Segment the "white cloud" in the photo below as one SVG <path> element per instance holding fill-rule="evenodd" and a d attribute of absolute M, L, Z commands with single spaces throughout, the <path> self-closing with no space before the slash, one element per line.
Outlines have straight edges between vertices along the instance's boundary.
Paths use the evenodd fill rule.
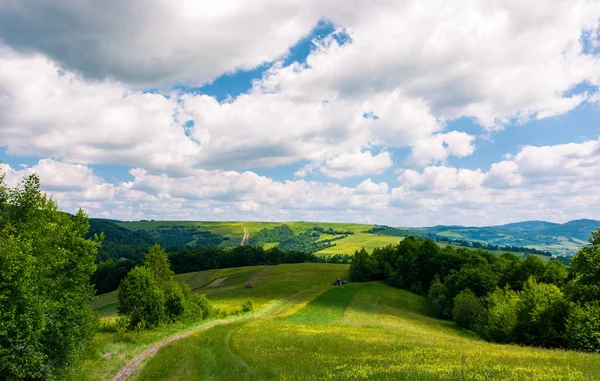
<path fill-rule="evenodd" d="M 171 85 L 175 82 L 205 83 L 225 72 L 232 72 L 239 68 L 250 69 L 286 53 L 289 47 L 309 32 L 323 14 L 319 2 L 259 0 L 255 1 L 234 0 L 225 2 L 203 1 L 134 0 L 130 1 L 79 1 L 76 5 L 67 0 L 47 2 L 36 0 L 9 1 L 0 2 L 0 39 L 23 52 L 41 51 L 68 69 L 78 71 L 91 78 L 110 78 L 143 85 Z"/>
<path fill-rule="evenodd" d="M 393 163 L 391 156 L 388 152 L 384 152 L 374 155 L 369 151 L 362 152 L 358 151 L 341 153 L 327 160 L 325 164 L 319 171 L 330 177 L 340 179 L 355 176 L 362 176 L 370 174 L 380 174 L 387 169 L 391 167 Z"/>
<path fill-rule="evenodd" d="M 533 1 L 379 1 L 352 0 L 344 6 L 331 0 L 230 2 L 139 2 L 43 2 L 28 0 L 0 3 L 0 107 L 0 144 L 10 154 L 44 158 L 35 167 L 18 170 L 4 166 L 9 179 L 38 170 L 46 186 L 69 206 L 79 203 L 99 213 L 128 218 L 159 216 L 187 218 L 215 215 L 229 219 L 240 213 L 265 218 L 369 218 L 363 210 L 381 209 L 381 218 L 395 224 L 395 217 L 427 222 L 434 212 L 414 213 L 419 210 L 446 212 L 458 221 L 465 215 L 478 222 L 511 211 L 526 216 L 528 207 L 543 211 L 562 210 L 569 206 L 575 216 L 599 197 L 589 191 L 597 181 L 599 142 L 523 148 L 517 155 L 492 165 L 488 171 L 451 168 L 447 158 L 471 156 L 477 147 L 474 135 L 447 129 L 448 121 L 463 117 L 471 118 L 490 131 L 504 127 L 510 121 L 525 122 L 566 113 L 584 102 L 599 102 L 600 58 L 586 51 L 581 34 L 597 36 L 600 2 L 581 0 L 551 0 L 543 6 Z M 394 157 L 405 169 L 395 190 L 367 179 L 354 188 L 305 180 L 276 181 L 247 170 L 307 162 L 295 175 L 302 178 L 317 171 L 334 179 L 382 174 L 394 164 L 390 153 L 399 146 L 412 149 L 406 160 Z M 248 92 L 222 103 L 209 96 L 165 90 L 177 82 L 202 84 L 222 74 L 272 61 L 277 61 Z M 284 67 L 280 57 L 322 18 L 335 22 L 338 35 L 347 33 L 352 41 L 341 45 L 332 35 L 319 41 L 305 62 Z M 132 181 L 113 185 L 93 173 L 86 164 L 122 164 L 132 169 Z M 591 91 L 572 95 L 574 87 L 584 81 Z M 164 93 L 143 93 L 142 86 L 158 86 Z M 593 47 L 598 41 L 593 39 L 585 43 Z"/>
<path fill-rule="evenodd" d="M 377 183 L 368 178 L 354 187 L 304 180 L 278 181 L 250 172 L 196 170 L 189 175 L 178 177 L 152 173 L 140 168 L 131 170 L 132 181 L 112 184 L 96 174 L 89 167 L 44 159 L 30 168 L 15 169 L 7 165 L 1 165 L 9 184 L 15 184 L 23 176 L 34 172 L 40 175 L 43 189 L 49 191 L 65 210 L 74 211 L 82 205 L 91 215 L 127 219 L 179 219 L 230 220 L 234 219 L 347 221 L 383 223 L 398 226 L 449 224 L 494 224 L 519 220 L 540 219 L 559 221 L 575 218 L 597 218 L 600 214 L 600 196 L 596 190 L 600 180 L 600 139 L 581 143 L 540 147 L 526 146 L 512 159 L 493 164 L 488 171 L 430 165 L 422 170 L 406 169 L 399 178 L 399 185 L 391 190 L 386 182 Z"/>

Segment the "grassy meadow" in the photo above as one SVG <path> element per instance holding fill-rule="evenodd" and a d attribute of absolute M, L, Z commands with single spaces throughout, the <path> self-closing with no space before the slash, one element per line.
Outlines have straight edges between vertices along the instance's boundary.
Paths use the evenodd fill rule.
<path fill-rule="evenodd" d="M 130 379 L 145 380 L 376 380 L 427 380 L 464 379 L 483 380 L 496 379 L 519 380 L 581 380 L 600 379 L 600 355 L 511 345 L 502 345 L 485 342 L 472 333 L 458 328 L 451 322 L 431 318 L 426 298 L 378 283 L 350 283 L 343 287 L 330 286 L 334 278 L 347 278 L 348 265 L 309 263 L 216 270 L 177 275 L 179 281 L 186 282 L 197 292 L 206 293 L 215 306 L 225 311 L 232 311 L 250 298 L 256 310 L 252 314 L 227 318 L 221 324 L 165 346 L 144 364 Z M 193 328 L 180 326 L 136 334 L 124 339 L 109 324 L 98 335 L 98 357 L 87 360 L 86 379 L 105 379 L 128 359 L 149 346 L 151 342 Z M 102 296 L 94 306 L 106 313 L 114 296 Z M 102 358 L 101 353 L 112 353 L 108 358 Z M 251 282 L 252 288 L 244 287 Z"/>
<path fill-rule="evenodd" d="M 319 255 L 352 254 L 357 250 L 364 248 L 370 253 L 375 248 L 397 243 L 402 239 L 401 237 L 367 233 L 374 225 L 342 223 L 298 222 L 217 222 L 192 221 L 138 221 L 134 222 L 117 222 L 118 225 L 131 230 L 151 231 L 160 227 L 183 226 L 196 228 L 200 231 L 208 231 L 229 238 L 218 246 L 230 247 L 240 245 L 244 234 L 244 226 L 251 236 L 264 228 L 271 228 L 284 224 L 288 225 L 295 233 L 299 234 L 313 227 L 320 227 L 326 229 L 331 228 L 338 231 L 350 231 L 354 233 L 340 240 L 335 241 L 335 245 L 315 253 Z M 277 246 L 279 242 L 270 242 L 262 245 L 266 249 Z M 320 240 L 335 238 L 335 235 L 322 234 Z"/>

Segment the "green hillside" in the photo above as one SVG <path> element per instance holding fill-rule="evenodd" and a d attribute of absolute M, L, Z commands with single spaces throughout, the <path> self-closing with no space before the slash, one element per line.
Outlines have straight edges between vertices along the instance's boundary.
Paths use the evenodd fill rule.
<path fill-rule="evenodd" d="M 168 328 L 122 337 L 110 322 L 111 318 L 104 318 L 104 328 L 98 339 L 99 351 L 82 365 L 73 375 L 73 379 L 108 380 L 131 359 L 157 342 L 186 332 L 195 333 L 163 347 L 152 357 L 141 364 L 129 380 L 347 380 L 461 380 L 465 379 L 550 380 L 587 380 L 600 378 L 599 355 L 510 345 L 491 344 L 478 338 L 472 333 L 458 328 L 451 322 L 432 318 L 426 299 L 406 291 L 375 283 L 349 284 L 342 287 L 330 286 L 333 279 L 347 276 L 347 266 L 331 264 L 294 264 L 274 266 L 216 270 L 178 275 L 178 281 L 186 282 L 197 292 L 206 293 L 217 308 L 233 310 L 249 299 L 254 303 L 255 313 L 202 324 L 210 328 L 194 327 Z M 101 297 L 106 304 L 97 303 L 95 308 L 108 315 L 114 294 Z M 251 281 L 253 288 L 244 287 Z"/>
<path fill-rule="evenodd" d="M 100 259 L 116 259 L 123 258 L 138 260 L 152 243 L 156 242 L 165 247 L 176 250 L 215 246 L 224 248 L 241 246 L 245 230 L 248 234 L 248 245 L 261 246 L 266 249 L 276 247 L 288 251 L 300 251 L 322 255 L 350 255 L 364 247 L 369 253 L 375 248 L 397 243 L 404 237 L 411 235 L 429 236 L 442 245 L 451 244 L 485 249 L 496 253 L 513 252 L 521 256 L 525 253 L 519 247 L 539 250 L 533 254 L 573 254 L 584 244 L 590 233 L 600 227 L 600 221 L 590 220 L 579 220 L 558 224 L 541 221 L 530 221 L 497 226 L 480 227 L 442 226 L 419 228 L 395 228 L 386 226 L 344 223 L 300 222 L 243 222 L 175 221 L 145 221 L 127 222 L 91 219 L 91 233 L 105 232 L 105 240 L 100 252 Z"/>
<path fill-rule="evenodd" d="M 439 239 L 474 241 L 495 245 L 504 246 L 526 247 L 544 251 L 548 251 L 554 254 L 573 254 L 586 242 L 591 232 L 600 228 L 600 221 L 585 219 L 572 221 L 562 224 L 558 224 L 541 221 L 529 221 L 497 226 L 477 227 L 449 226 L 439 226 L 419 228 L 407 228 L 409 231 Z"/>

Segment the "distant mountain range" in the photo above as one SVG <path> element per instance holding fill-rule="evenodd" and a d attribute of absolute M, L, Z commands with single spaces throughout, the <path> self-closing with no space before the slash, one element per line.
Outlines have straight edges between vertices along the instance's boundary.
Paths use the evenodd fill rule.
<path fill-rule="evenodd" d="M 476 227 L 456 226 L 438 226 L 419 228 L 399 228 L 442 240 L 447 239 L 451 241 L 461 240 L 466 241 L 475 241 L 495 245 L 528 247 L 546 251 L 556 254 L 571 254 L 577 251 L 585 243 L 592 232 L 600 228 L 600 221 L 587 219 L 580 219 L 571 221 L 561 224 L 543 221 L 528 221 L 495 226 Z"/>

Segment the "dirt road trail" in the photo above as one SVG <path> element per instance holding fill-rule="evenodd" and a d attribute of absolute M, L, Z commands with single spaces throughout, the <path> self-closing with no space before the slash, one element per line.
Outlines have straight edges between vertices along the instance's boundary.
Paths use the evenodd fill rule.
<path fill-rule="evenodd" d="M 244 246 L 247 242 L 249 238 L 249 234 L 247 228 L 243 226 L 243 222 L 242 224 L 243 230 L 244 230 L 244 234 L 243 238 L 241 242 L 241 246 Z"/>

